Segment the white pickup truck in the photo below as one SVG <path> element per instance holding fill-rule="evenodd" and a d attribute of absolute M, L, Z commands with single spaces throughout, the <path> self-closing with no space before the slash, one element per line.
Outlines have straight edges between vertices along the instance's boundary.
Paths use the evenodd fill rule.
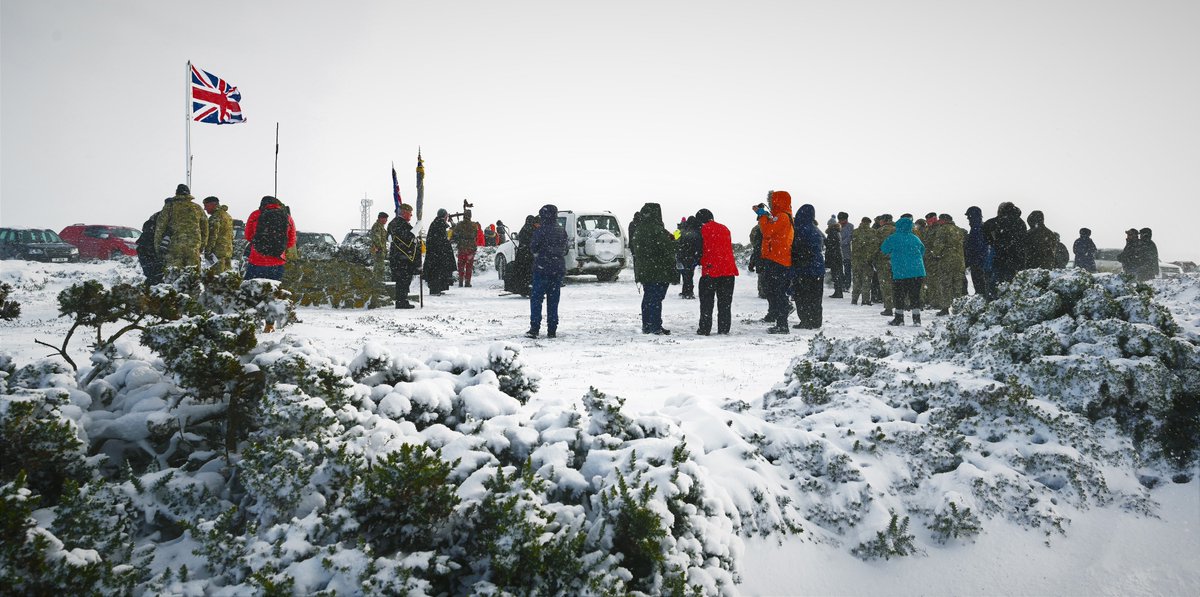
<path fill-rule="evenodd" d="M 610 211 L 591 212 L 577 212 L 569 210 L 559 210 L 557 223 L 565 229 L 568 239 L 568 251 L 565 257 L 567 275 L 595 275 L 599 281 L 615 281 L 621 271 L 629 261 L 627 233 L 618 220 Z M 495 258 L 495 267 L 499 278 L 504 279 L 505 267 L 515 259 L 517 243 L 515 235 L 497 247 Z"/>

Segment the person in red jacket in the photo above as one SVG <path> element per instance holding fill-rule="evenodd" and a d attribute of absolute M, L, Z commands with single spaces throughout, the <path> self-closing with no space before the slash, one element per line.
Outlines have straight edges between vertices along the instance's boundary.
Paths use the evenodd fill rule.
<path fill-rule="evenodd" d="M 709 335 L 712 327 L 712 313 L 715 299 L 717 310 L 717 334 L 729 334 L 731 325 L 731 307 L 736 277 L 739 273 L 733 254 L 730 231 L 727 227 L 714 221 L 712 212 L 707 209 L 700 209 L 696 214 L 695 218 L 700 227 L 701 249 L 699 261 L 701 269 L 701 277 L 699 283 L 700 316 L 697 335 Z"/>
<path fill-rule="evenodd" d="M 252 213 L 247 220 L 244 231 L 246 240 L 249 242 L 250 252 L 247 262 L 245 278 L 252 279 L 256 278 L 282 281 L 286 259 L 286 250 L 296 245 L 296 229 L 289 210 L 279 200 L 272 196 L 264 196 L 260 202 L 260 208 Z M 274 222 L 282 221 L 277 210 L 281 210 L 286 217 L 286 228 L 269 229 L 266 225 L 260 227 L 260 220 L 271 222 L 270 226 L 275 226 Z M 258 249 L 272 244 L 283 246 L 283 250 L 277 255 L 264 255 Z M 268 333 L 274 330 L 274 320 L 268 317 L 263 333 Z M 266 235 L 283 236 L 282 243 L 278 238 L 269 243 Z M 255 239 L 260 233 L 265 236 L 256 243 Z M 262 216 L 266 212 L 270 212 L 267 217 Z"/>

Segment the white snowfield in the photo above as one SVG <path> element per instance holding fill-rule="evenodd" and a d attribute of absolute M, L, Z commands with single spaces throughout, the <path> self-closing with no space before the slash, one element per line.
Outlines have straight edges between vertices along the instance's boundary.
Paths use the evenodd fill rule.
<path fill-rule="evenodd" d="M 627 269 L 616 283 L 569 277 L 562 291 L 557 339 L 526 340 L 530 302 L 520 296 L 503 294 L 493 272 L 475 278 L 473 288 L 454 287 L 415 310 L 298 308 L 300 322 L 259 337 L 259 343 L 299 338 L 344 361 L 389 358 L 419 362 L 486 357 L 501 342 L 515 343 L 527 370 L 540 375 L 540 387 L 525 405 L 498 390 L 492 372 L 478 373 L 478 384 L 459 387 L 433 373 L 391 386 L 377 386 L 370 398 L 381 416 L 410 412 L 419 401 L 435 402 L 457 395 L 472 416 L 499 424 L 522 417 L 545 421 L 547 411 L 576 408 L 590 387 L 625 400 L 623 412 L 649 433 L 638 454 L 671 449 L 649 437 L 683 435 L 713 509 L 727 517 L 709 516 L 703 550 L 736 561 L 732 588 L 711 567 L 695 572 L 704 592 L 757 595 L 1200 595 L 1200 478 L 1195 461 L 1182 476 L 1160 463 L 1145 464 L 1113 428 L 1093 433 L 1085 418 L 1063 406 L 1093 396 L 1106 376 L 1131 371 L 1146 392 L 1171 392 L 1150 358 L 1161 350 L 1176 350 L 1183 368 L 1196 368 L 1200 330 L 1200 275 L 1152 281 L 1165 312 L 1117 301 L 1132 317 L 1120 332 L 1063 319 L 1020 322 L 1021 311 L 1045 308 L 1044 301 L 1015 301 L 1008 313 L 976 303 L 954 326 L 925 310 L 925 327 L 889 327 L 878 306 L 853 306 L 848 299 L 825 299 L 823 329 L 768 336 L 754 275 L 743 271 L 736 284 L 731 335 L 697 336 L 698 300 L 683 300 L 672 285 L 662 310 L 669 337 L 640 334 L 640 291 Z M 69 324 L 57 315 L 57 292 L 89 277 L 108 284 L 141 278 L 129 262 L 58 265 L 7 261 L 0 263 L 0 281 L 10 283 L 22 308 L 20 319 L 0 323 L 0 352 L 10 354 L 18 367 L 48 355 L 34 340 L 58 344 Z M 555 465 L 559 487 L 582 487 L 610 469 L 593 459 L 572 471 L 566 444 L 514 424 L 485 441 L 534 447 L 529 456 L 536 471 Z M 143 434 L 163 399 L 152 390 L 159 376 L 137 369 L 124 372 L 126 392 L 145 392 L 145 404 L 112 421 L 92 417 L 92 438 Z M 292 568 L 300 584 L 324 582 L 310 563 Z M 1019 394 L 1001 373 L 1027 375 L 1034 394 Z M 70 352 L 86 367 L 88 334 L 78 334 Z M 1068 294 L 1077 280 L 1067 276 L 1038 281 Z M 970 411 L 949 416 L 933 407 L 942 400 Z M 1018 329 L 1010 335 L 984 324 L 992 317 Z M 1054 356 L 1036 356 L 1045 341 L 1063 344 Z M 1173 319 L 1179 331 L 1168 341 L 1158 331 Z M 1088 295 L 1080 299 L 1080 309 L 1106 310 Z M 890 522 L 908 526 L 884 539 Z M 1129 356 L 1128 343 L 1143 342 L 1139 355 Z M 1015 364 L 1006 364 L 999 352 L 1011 350 Z M 448 433 L 447 450 L 460 449 Z M 277 352 L 259 355 L 264 366 Z M 875 547 L 891 555 L 869 557 Z M 816 354 L 820 362 L 793 359 Z M 1121 335 L 1121 346 L 1104 334 Z"/>

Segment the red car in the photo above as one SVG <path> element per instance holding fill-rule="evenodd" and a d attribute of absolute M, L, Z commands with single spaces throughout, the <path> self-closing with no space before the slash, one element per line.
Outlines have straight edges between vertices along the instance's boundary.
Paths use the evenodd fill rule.
<path fill-rule="evenodd" d="M 135 228 L 120 226 L 74 224 L 63 229 L 58 235 L 66 242 L 79 248 L 80 259 L 110 259 L 121 255 L 136 256 L 136 242 L 142 231 Z"/>

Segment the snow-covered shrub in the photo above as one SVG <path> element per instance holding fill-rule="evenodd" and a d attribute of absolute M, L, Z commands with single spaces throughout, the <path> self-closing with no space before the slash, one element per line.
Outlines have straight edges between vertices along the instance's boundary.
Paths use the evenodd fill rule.
<path fill-rule="evenodd" d="M 1053 271 L 1033 270 L 1020 273 L 993 302 L 974 296 L 957 299 L 954 314 L 914 338 L 813 338 L 807 355 L 793 360 L 784 380 L 763 396 L 763 415 L 770 423 L 806 431 L 820 429 L 822 435 L 786 434 L 766 426 L 757 432 L 760 454 L 795 478 L 799 487 L 824 498 L 804 509 L 805 518 L 834 536 L 848 539 L 860 557 L 886 557 L 910 554 L 920 540 L 907 532 L 907 520 L 922 521 L 936 543 L 972 538 L 982 532 L 981 518 L 1000 517 L 1051 536 L 1065 532 L 1073 510 L 1113 504 L 1142 513 L 1152 511 L 1148 490 L 1163 476 L 1188 481 L 1200 451 L 1200 344 L 1183 336 L 1170 311 L 1155 301 L 1151 288 L 1118 276 L 1094 276 L 1080 270 Z M 871 521 L 889 521 L 883 531 L 863 529 Z M 809 500 L 800 494 L 795 498 L 802 507 Z"/>
<path fill-rule="evenodd" d="M 62 392 L 50 390 L 43 392 L 27 392 L 17 395 L 0 395 L 0 482 L 11 483 L 19 477 L 25 479 L 22 486 L 27 486 L 48 505 L 54 505 L 68 482 L 85 483 L 92 477 L 91 469 L 86 458 L 86 447 L 80 438 L 75 423 L 63 416 L 61 409 L 72 407 Z"/>
<path fill-rule="evenodd" d="M 7 283 L 0 282 L 0 320 L 12 320 L 19 317 L 21 308 L 19 302 L 8 299 L 12 291 L 12 286 Z"/>
<path fill-rule="evenodd" d="M 368 266 L 352 262 L 336 260 L 310 260 L 305 259 L 288 262 L 281 287 L 292 294 L 296 303 L 305 306 L 330 306 L 334 308 L 375 308 L 392 305 L 392 299 L 383 283 Z"/>
<path fill-rule="evenodd" d="M 36 496 L 26 487 L 24 474 L 20 474 L 14 479 L 0 484 L 0 585 L 6 593 L 17 595 L 80 594 L 100 594 L 129 589 L 127 581 L 132 575 L 129 566 L 116 569 L 105 562 L 95 550 L 68 547 L 48 529 L 39 525 L 33 514 Z"/>
<path fill-rule="evenodd" d="M 363 538 L 381 553 L 393 553 L 399 550 L 419 551 L 430 546 L 439 528 L 443 528 L 459 501 L 447 479 L 457 462 L 448 463 L 424 446 L 405 444 L 398 450 L 369 463 L 361 477 L 361 491 L 351 499 L 351 506 L 363 532 Z"/>

